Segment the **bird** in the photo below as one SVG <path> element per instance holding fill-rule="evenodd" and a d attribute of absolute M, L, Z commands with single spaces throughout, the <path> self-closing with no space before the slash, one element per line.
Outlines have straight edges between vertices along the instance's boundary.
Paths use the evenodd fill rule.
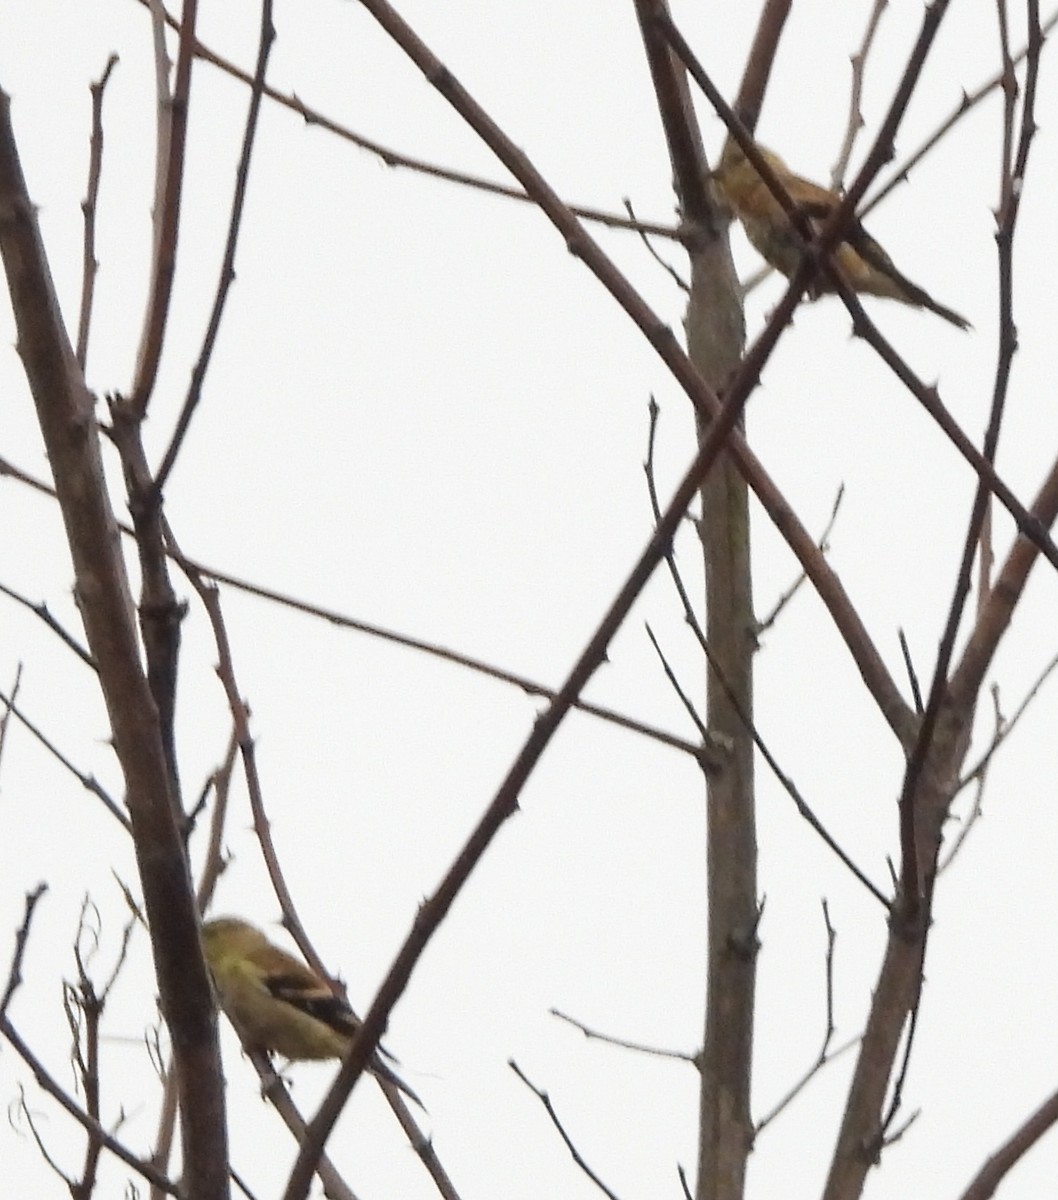
<path fill-rule="evenodd" d="M 798 269 L 804 254 L 804 244 L 787 213 L 736 141 L 729 137 L 721 156 L 720 164 L 710 177 L 722 203 L 740 220 L 750 242 L 765 260 L 788 278 Z M 830 260 L 840 277 L 856 292 L 894 299 L 910 306 L 928 309 L 960 329 L 971 328 L 967 319 L 942 304 L 900 272 L 884 249 L 868 234 L 858 219 L 852 216 L 842 236 L 843 240 L 831 251 Z M 796 175 L 778 155 L 758 145 L 760 154 L 783 185 L 792 202 L 817 235 L 841 201 L 841 194 Z M 808 287 L 811 298 L 836 290 L 833 282 L 824 272 L 818 272 Z"/>
<path fill-rule="evenodd" d="M 247 1049 L 273 1052 L 293 1061 L 344 1058 L 361 1023 L 345 1000 L 336 994 L 330 984 L 300 960 L 272 943 L 260 929 L 238 917 L 218 917 L 203 923 L 201 934 L 203 949 L 221 1006 Z M 375 1053 L 367 1069 L 378 1078 L 395 1086 L 422 1108 L 420 1097 Z"/>

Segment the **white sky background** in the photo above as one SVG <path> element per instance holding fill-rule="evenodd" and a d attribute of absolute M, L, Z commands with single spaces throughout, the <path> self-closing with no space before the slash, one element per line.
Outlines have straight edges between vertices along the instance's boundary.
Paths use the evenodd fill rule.
<path fill-rule="evenodd" d="M 643 476 L 649 394 L 660 401 L 659 486 L 666 497 L 693 453 L 691 408 L 640 335 L 533 208 L 394 169 L 266 102 L 231 297 L 201 406 L 166 494 L 168 516 L 186 552 L 224 570 L 559 685 L 642 547 L 651 527 Z M 704 948 L 702 785 L 695 766 L 679 753 L 575 713 L 562 728 L 504 829 L 423 958 L 386 1037 L 427 1106 L 434 1145 L 463 1197 L 597 1196 L 506 1062 L 512 1056 L 551 1096 L 580 1150 L 621 1197 L 679 1195 L 676 1163 L 694 1173 L 697 1089 L 694 1068 L 589 1043 L 547 1014 L 553 1005 L 615 1035 L 693 1053 L 701 1038 Z M 239 684 L 251 705 L 268 810 L 288 880 L 310 934 L 364 1009 L 411 923 L 489 800 L 541 706 L 512 688 L 224 589 Z M 956 1196 L 999 1142 L 1058 1084 L 1052 1029 L 1058 993 L 1055 687 L 1049 686 L 998 759 L 981 822 L 941 886 L 906 1110 L 922 1115 L 868 1179 L 869 1197 Z M 850 332 L 842 306 L 829 300 L 801 311 L 748 408 L 751 441 L 809 529 L 822 530 L 840 482 L 848 487 L 830 556 L 895 675 L 903 626 L 925 681 L 945 617 L 974 479 L 915 403 Z M 89 384 L 101 395 L 130 386 L 146 288 L 155 119 L 149 20 L 134 0 L 81 4 L 21 0 L 0 14 L 0 72 L 67 319 L 76 328 L 90 107 L 88 88 L 113 50 L 121 56 L 104 101 L 106 140 Z M 402 2 L 401 12 L 567 199 L 663 220 L 673 214 L 669 169 L 631 4 Z M 900 266 L 976 326 L 963 335 L 931 315 L 869 300 L 870 313 L 977 440 L 985 422 L 996 352 L 995 246 L 1000 104 L 997 93 L 957 129 L 868 222 Z M 839 1041 L 860 1030 L 885 931 L 879 908 L 822 847 L 763 767 L 759 771 L 762 920 L 755 1112 L 768 1110 L 815 1056 L 823 1030 L 823 895 L 839 933 L 834 977 Z M 13 729 L 0 772 L 0 945 L 10 945 L 28 888 L 47 880 L 12 1018 L 63 1081 L 71 1082 L 59 980 L 74 973 L 69 943 L 85 891 L 102 908 L 107 964 L 118 942 L 123 909 L 112 872 L 133 883 L 132 850 L 116 824 L 22 729 Z M 829 828 L 880 886 L 896 844 L 900 756 L 818 601 L 806 586 L 762 642 L 757 687 L 759 730 Z M 355 3 L 278 4 L 269 81 L 391 148 L 502 180 L 487 151 Z M 157 462 L 182 402 L 213 298 L 247 100 L 244 88 L 202 63 L 195 64 L 179 264 L 168 343 L 146 437 Z M 1016 260 L 1018 352 L 998 465 L 1020 496 L 1029 501 L 1058 446 L 1054 344 L 1055 59 L 1046 51 Z M 826 179 L 846 123 L 850 67 L 869 5 L 795 4 L 758 133 L 801 172 Z M 121 794 L 94 681 L 28 613 L 2 605 L 0 686 L 24 663 L 21 705 L 76 763 Z M 667 580 L 659 574 L 617 638 L 589 696 L 693 739 L 642 630 L 649 619 L 693 694 L 704 673 Z M 106 1015 L 103 1118 L 144 1153 L 153 1135 L 155 1087 L 140 1038 L 156 1013 L 148 949 L 141 932 Z M 750 1164 L 752 1196 L 819 1194 L 853 1058 L 827 1071 L 761 1140 Z M 897 142 L 905 156 L 999 63 L 993 3 L 953 4 Z M 56 506 L 5 480 L 0 523 L 0 580 L 76 624 L 69 561 Z M 371 1082 L 360 1086 L 329 1147 L 360 1197 L 430 1197 L 436 1193 Z M 178 734 L 187 797 L 222 758 L 229 726 L 207 622 L 193 599 L 185 630 Z M 233 1162 L 261 1198 L 278 1194 L 295 1151 L 225 1027 Z M 993 671 L 1008 714 L 1057 646 L 1055 573 L 1041 566 Z M 758 5 L 681 4 L 675 14 L 724 93 L 735 94 Z M 42 477 L 48 470 L 19 361 L 6 293 L 0 308 L 0 454 Z M 227 842 L 233 856 L 215 907 L 268 923 L 277 917 L 238 787 Z M 901 0 L 887 9 L 867 78 L 863 115 L 875 131 L 917 31 L 923 6 Z M 0 1098 L 7 1106 L 23 1084 L 50 1148 L 75 1172 L 81 1140 L 5 1045 L 0 1052 Z M 678 327 L 684 300 L 633 234 L 593 230 L 660 313 Z M 252 69 L 259 17 L 254 5 L 204 4 L 199 37 Z M 756 604 L 763 614 L 797 572 L 767 521 L 756 520 Z M 47 1171 L 32 1141 L 0 1123 L 5 1182 L 43 1196 Z M 1033 1200 L 1053 1189 L 1058 1147 L 1053 1134 L 1007 1180 L 1003 1200 Z M 311 1114 L 332 1068 L 295 1067 L 295 1099 Z M 780 292 L 773 278 L 747 304 L 751 336 Z M 688 529 L 680 562 L 697 592 L 700 554 Z M 108 1159 L 99 1195 L 116 1193 L 127 1173 Z M 716 156 L 722 127 L 701 105 L 709 152 Z M 758 263 L 736 232 L 739 268 Z M 998 517 L 997 549 L 1006 549 L 1011 523 Z"/>

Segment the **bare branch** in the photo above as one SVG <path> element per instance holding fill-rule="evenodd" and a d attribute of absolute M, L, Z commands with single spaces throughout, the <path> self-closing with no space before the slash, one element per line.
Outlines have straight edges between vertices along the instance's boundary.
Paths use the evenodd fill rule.
<path fill-rule="evenodd" d="M 797 576 L 793 583 L 780 594 L 770 612 L 756 622 L 756 632 L 758 636 L 773 627 L 786 607 L 792 600 L 806 579 L 806 574 L 802 571 Z M 826 555 L 830 548 L 829 543 L 845 492 L 845 486 L 842 482 L 839 487 L 827 522 L 822 533 L 816 543 L 820 553 Z"/>
<path fill-rule="evenodd" d="M 665 675 L 692 722 L 696 726 L 703 742 L 703 746 L 707 744 L 710 738 L 709 732 L 704 722 L 697 712 L 692 701 L 679 683 L 674 670 L 665 655 L 649 623 L 644 626 L 648 637 L 658 657 Z"/>
<path fill-rule="evenodd" d="M 872 150 L 853 184 L 816 235 L 803 212 L 792 200 L 782 182 L 708 75 L 668 15 L 660 19 L 674 48 L 753 167 L 783 209 L 805 246 L 801 270 L 791 277 L 788 291 L 801 295 L 818 264 L 852 316 L 856 335 L 864 338 L 931 415 L 990 491 L 1000 500 L 1017 523 L 1019 532 L 1034 542 L 1058 570 L 1058 545 L 997 474 L 990 454 L 978 452 L 941 401 L 937 388 L 924 385 L 872 322 L 852 289 L 828 257 L 839 243 L 859 199 L 891 150 L 891 142 L 948 0 L 927 10 L 922 32 L 896 96 Z"/>
<path fill-rule="evenodd" d="M 970 587 L 973 562 L 987 510 L 989 493 L 983 476 L 979 481 L 966 534 L 960 567 L 934 670 L 930 693 L 919 734 L 909 759 L 900 800 L 903 901 L 914 909 L 922 900 L 914 799 L 918 778 L 922 771 L 948 690 L 948 674 L 958 629 Z M 1005 158 L 1003 166 L 1004 189 L 1001 204 L 997 241 L 1000 288 L 1000 356 L 995 375 L 990 416 L 984 439 L 983 458 L 990 463 L 995 459 L 1017 338 L 1012 316 L 1013 294 L 1013 244 L 1028 153 L 1036 130 L 1034 107 L 1041 43 L 1038 14 L 1030 35 L 1022 122 L 1016 163 L 1011 167 Z M 1012 101 L 1005 109 L 1005 123 L 1013 123 Z M 980 610 L 978 624 L 987 611 L 987 600 Z M 1058 560 L 1036 539 L 1054 564 Z M 1008 81 L 1013 75 L 1013 65 L 1008 62 Z M 1030 1 L 1030 13 L 1036 10 Z"/>
<path fill-rule="evenodd" d="M 899 185 L 907 181 L 911 171 L 955 125 L 993 92 L 1002 85 L 1004 74 L 1002 70 L 969 93 L 965 93 L 950 115 L 910 156 L 899 163 L 888 182 L 868 200 L 862 211 L 866 215 L 879 204 Z M 1058 23 L 1058 10 L 1041 25 L 1041 36 L 1053 30 Z M 1013 55 L 1014 64 L 1020 63 L 1030 51 L 1027 44 Z"/>
<path fill-rule="evenodd" d="M 145 415 L 153 389 L 161 356 L 174 277 L 183 179 L 197 0 L 184 0 L 184 18 L 179 40 L 174 87 L 170 95 L 168 80 L 168 60 L 164 42 L 164 30 L 159 34 L 159 21 L 155 22 L 156 75 L 158 81 L 156 171 L 153 211 L 154 234 L 149 292 L 131 395 L 132 407 L 141 417 Z M 150 0 L 155 15 L 162 10 L 161 0 Z"/>
<path fill-rule="evenodd" d="M 1001 728 L 997 726 L 991 743 L 979 760 L 961 777 L 956 789 L 956 795 L 972 782 L 985 774 L 991 759 L 1002 743 L 1008 738 L 1039 692 L 1043 685 L 1058 667 L 1058 654 L 1045 666 L 1011 717 L 1004 721 Z"/>
<path fill-rule="evenodd" d="M 975 1178 L 961 1195 L 959 1200 L 990 1200 L 1006 1175 L 1028 1152 L 1043 1135 L 1051 1129 L 1058 1120 L 1058 1090 L 1049 1097 L 1039 1107 L 984 1164 Z"/>
<path fill-rule="evenodd" d="M 751 132 L 755 129 L 782 32 L 792 4 L 792 0 L 767 0 L 757 24 L 757 31 L 747 61 L 735 106 L 736 111 Z"/>
<path fill-rule="evenodd" d="M 0 1033 L 31 1070 L 39 1086 L 56 1100 L 92 1137 L 145 1178 L 155 1184 L 166 1194 L 178 1195 L 178 1187 L 135 1156 L 105 1130 L 96 1119 L 84 1112 L 58 1084 L 17 1032 L 7 1016 L 7 1009 L 15 991 L 22 981 L 21 966 L 27 943 L 35 907 L 46 890 L 46 885 L 42 884 L 27 894 L 22 924 L 17 935 L 6 987 L 0 1005 Z M 46 1152 L 31 1121 L 31 1127 L 42 1152 Z M 28 1117 L 28 1108 L 22 1109 Z"/>
<path fill-rule="evenodd" d="M 95 670 L 95 665 L 89 652 L 53 615 L 46 604 L 42 602 L 36 603 L 0 582 L 0 592 L 29 610 L 41 620 L 47 628 L 57 635 L 63 643 L 75 653 L 84 664 Z M 48 492 L 54 499 L 54 490 L 49 488 Z M 0 474 L 8 473 L 0 465 Z"/>
<path fill-rule="evenodd" d="M 15 695 L 7 696 L 0 691 L 0 702 L 6 707 L 8 714 L 12 714 L 64 769 L 74 776 L 85 790 L 89 791 L 99 799 L 106 809 L 122 826 L 127 832 L 131 832 L 131 823 L 128 816 L 93 775 L 86 774 L 78 769 L 62 752 L 21 710 L 15 703 Z"/>
<path fill-rule="evenodd" d="M 82 904 L 74 950 L 78 978 L 76 984 L 64 983 L 64 1005 L 72 1037 L 72 1054 L 78 1079 L 85 1098 L 86 1113 L 95 1123 L 100 1123 L 100 1069 L 99 1052 L 100 1028 L 107 998 L 124 964 L 135 919 L 126 922 L 118 953 L 108 981 L 100 988 L 91 980 L 87 965 L 99 949 L 98 911 L 86 895 Z M 80 1178 L 69 1185 L 74 1200 L 89 1200 L 95 1189 L 99 1159 L 104 1146 L 92 1130 L 88 1132 Z M 82 948 L 86 939 L 90 942 L 87 951 Z"/>
<path fill-rule="evenodd" d="M 888 0 L 874 0 L 860 48 L 851 58 L 852 76 L 848 119 L 846 125 L 846 132 L 834 167 L 831 173 L 831 187 L 838 188 L 844 179 L 856 137 L 865 125 L 861 109 L 862 91 L 866 65 L 870 50 Z"/>
<path fill-rule="evenodd" d="M 693 104 L 685 72 L 680 69 L 662 34 L 659 19 L 667 15 L 667 0 L 634 0 L 634 4 L 671 162 L 682 222 L 705 230 L 710 239 L 715 239 L 721 219 L 707 185 L 708 170 L 700 132 L 694 116 Z"/>
<path fill-rule="evenodd" d="M 99 80 L 91 84 L 92 110 L 92 127 L 88 182 L 85 199 L 82 203 L 84 218 L 84 240 L 81 299 L 76 355 L 81 371 L 85 371 L 96 275 L 99 265 L 95 256 L 95 220 L 102 164 L 103 147 L 102 104 L 104 91 L 119 57 L 111 53 Z"/>
<path fill-rule="evenodd" d="M 953 862 L 965 843 L 970 833 L 983 814 L 983 799 L 988 775 L 987 766 L 977 774 L 972 803 L 946 855 L 938 861 L 937 875 L 942 874 Z M 994 725 L 993 746 L 997 745 L 1002 736 L 1005 724 L 999 701 L 999 688 L 994 684 L 991 690 Z M 954 790 L 953 799 L 957 797 L 961 789 L 961 785 Z"/>
<path fill-rule="evenodd" d="M 651 235 L 641 226 L 638 231 L 642 242 L 648 253 L 669 277 L 678 289 L 685 293 L 690 292 L 690 285 L 671 264 L 664 260 L 654 247 L 650 239 Z M 625 196 L 623 203 L 631 221 L 636 221 L 636 217 L 631 200 Z M 575 208 L 570 210 L 576 212 Z"/>
<path fill-rule="evenodd" d="M 298 1144 L 303 1140 L 307 1126 L 304 1118 L 294 1103 L 284 1082 L 276 1073 L 268 1057 L 260 1051 L 254 1051 L 247 1054 L 262 1084 L 262 1093 L 277 1112 Z M 324 1194 L 331 1200 L 357 1200 L 356 1196 L 332 1162 L 322 1154 L 317 1165 L 316 1173 L 324 1188 Z"/>
<path fill-rule="evenodd" d="M 14 994 L 23 981 L 21 969 L 35 908 L 47 889 L 46 883 L 41 883 L 30 892 L 26 894 L 23 920 L 16 937 L 7 979 L 2 997 L 0 997 L 0 1018 L 6 1016 L 7 1009 Z"/>
<path fill-rule="evenodd" d="M 184 569 L 196 572 L 201 577 L 290 609 L 381 640 L 410 649 L 511 685 L 531 695 L 550 701 L 558 695 L 554 689 L 517 673 L 511 672 L 455 650 L 380 626 L 241 578 L 173 551 L 166 550 Z M 575 707 L 580 711 L 652 739 L 695 758 L 701 753 L 699 746 L 675 735 L 600 705 L 578 698 Z M 45 495 L 56 497 L 52 487 L 0 457 L 0 476 L 6 475 Z M 133 529 L 119 521 L 118 526 L 123 534 L 134 536 Z M 0 583 L 0 592 L 8 590 Z"/>
<path fill-rule="evenodd" d="M 977 617 L 973 631 L 967 641 L 958 667 L 952 676 L 950 689 L 953 704 L 965 703 L 976 694 L 1023 593 L 1030 572 L 1038 557 L 1036 546 L 1022 538 L 1015 541 L 998 575 L 994 586 Z M 1045 527 L 1050 527 L 1058 516 L 1058 459 L 1051 469 L 1032 506 L 1033 516 Z"/>
<path fill-rule="evenodd" d="M 908 676 L 913 698 L 916 713 L 921 714 L 923 710 L 923 703 L 918 674 L 915 668 L 908 643 L 902 628 L 898 632 L 898 638 L 902 656 Z"/>
<path fill-rule="evenodd" d="M 21 1037 L 6 1015 L 0 1017 L 0 1032 L 31 1071 L 38 1085 L 81 1125 L 91 1137 L 98 1139 L 99 1143 L 161 1192 L 168 1195 L 181 1196 L 183 1192 L 179 1184 L 167 1178 L 149 1163 L 137 1157 L 95 1120 L 85 1113 L 55 1080 Z"/>
<path fill-rule="evenodd" d="M 698 618 L 675 559 L 674 549 L 670 544 L 665 556 L 670 575 L 683 609 L 685 619 L 703 652 L 718 686 L 722 690 L 738 719 L 749 733 L 754 744 L 777 780 L 794 802 L 800 814 L 863 886 L 887 909 L 889 901 L 840 846 L 818 818 L 793 781 L 783 770 L 727 680 L 725 671 L 714 653 Z M 655 524 L 660 520 L 661 514 L 653 468 L 657 426 L 658 408 L 652 397 L 650 408 L 650 427 L 647 458 L 644 467 L 651 506 Z M 703 764 L 708 770 L 710 751 L 716 740 L 716 734 L 710 731 L 701 751 Z"/>
<path fill-rule="evenodd" d="M 5 711 L 0 719 L 0 764 L 2 764 L 14 704 L 21 686 L 22 670 L 22 663 L 20 662 L 16 665 L 15 678 L 9 696 L 0 693 L 0 703 L 3 703 Z"/>
<path fill-rule="evenodd" d="M 757 1122 L 755 1130 L 756 1137 L 783 1112 L 788 1108 L 813 1078 L 828 1065 L 860 1042 L 861 1038 L 857 1036 L 831 1051 L 830 1047 L 836 1028 L 834 1020 L 833 983 L 834 953 L 836 942 L 836 931 L 831 922 L 827 903 L 824 898 L 822 905 L 827 941 L 824 964 L 825 970 L 825 1028 L 820 1050 L 815 1060 L 800 1078 L 767 1114 Z"/>
<path fill-rule="evenodd" d="M 24 1088 L 19 1084 L 18 1092 L 17 1111 L 28 1127 L 31 1135 L 44 1162 L 63 1183 L 67 1189 L 72 1191 L 75 1182 L 59 1165 L 47 1147 L 37 1125 L 37 1119 L 30 1110 Z"/>
<path fill-rule="evenodd" d="M 175 429 L 153 483 L 152 496 L 159 501 L 201 397 L 202 389 L 218 333 L 229 289 L 235 278 L 235 258 L 245 201 L 250 165 L 257 129 L 268 60 L 275 35 L 272 17 L 272 0 L 261 0 L 261 23 L 257 61 L 251 85 L 251 96 L 237 172 L 225 249 L 214 301 L 199 357 L 192 371 L 191 385 L 177 421 Z M 193 27 L 190 35 L 193 42 Z"/>
<path fill-rule="evenodd" d="M 414 172 L 491 194 L 526 203 L 535 203 L 535 199 L 521 189 L 441 166 L 404 154 L 355 132 L 307 104 L 295 94 L 286 95 L 266 83 L 262 93 L 274 102 L 300 116 L 308 126 L 315 126 L 374 155 L 387 167 L 405 168 Z M 681 231 L 672 225 L 655 222 L 645 222 L 588 206 L 570 205 L 570 210 L 583 220 L 613 228 L 618 228 L 675 241 L 681 239 Z M 195 56 L 249 86 L 253 86 L 254 77 L 195 38 Z M 166 12 L 164 20 L 176 31 L 182 27 L 176 18 Z M 137 0 L 142 6 L 149 7 L 157 0 Z"/>
<path fill-rule="evenodd" d="M 698 1056 L 684 1052 L 661 1049 L 657 1047 L 624 1039 L 597 1031 L 573 1017 L 553 1007 L 550 1012 L 553 1016 L 577 1029 L 589 1040 L 598 1040 L 618 1048 L 630 1050 L 646 1055 L 687 1062 L 699 1067 Z"/>
<path fill-rule="evenodd" d="M 360 1 L 525 187 L 564 238 L 570 251 L 580 257 L 638 326 L 707 422 L 717 421 L 721 410 L 719 399 L 680 348 L 671 329 L 660 320 L 585 231 L 530 162 L 384 0 Z M 913 725 L 909 711 L 839 581 L 738 431 L 732 431 L 726 446 L 746 480 L 812 580 L 886 720 L 903 741 L 909 739 Z M 758 378 L 814 269 L 809 263 L 796 273 L 767 327 L 744 360 L 740 387 Z M 831 241 L 824 241 L 820 248 L 829 250 Z"/>
<path fill-rule="evenodd" d="M 517 808 L 517 799 L 540 757 L 582 690 L 605 658 L 606 650 L 639 593 L 662 558 L 690 502 L 727 441 L 749 395 L 742 373 L 734 380 L 720 412 L 645 549 L 574 666 L 554 703 L 540 717 L 475 829 L 435 892 L 420 908 L 412 928 L 379 989 L 333 1085 L 310 1126 L 287 1185 L 285 1200 L 303 1200 L 311 1179 L 312 1167 L 355 1083 L 374 1052 L 393 1005 L 402 994 L 423 951 L 495 835 Z M 404 25 L 387 7 L 385 20 Z M 756 372 L 757 364 L 750 362 L 749 371 Z M 420 46 L 409 29 L 406 33 Z"/>
<path fill-rule="evenodd" d="M 578 1150 L 562 1124 L 546 1091 L 540 1089 L 530 1082 L 516 1062 L 512 1058 L 508 1064 L 521 1081 L 535 1094 L 542 1104 L 551 1122 L 569 1151 L 574 1161 L 584 1173 L 609 1200 L 619 1200 L 618 1195 L 605 1185 L 601 1179 L 588 1165 Z"/>
<path fill-rule="evenodd" d="M 106 485 L 92 403 L 64 326 L 33 204 L 27 190 L 10 117 L 10 98 L 0 91 L 0 251 L 6 271 L 18 333 L 18 344 L 54 476 L 74 567 L 77 596 L 110 719 L 115 748 L 126 783 L 126 801 L 132 823 L 162 1005 L 180 1061 L 188 1187 L 204 1200 L 227 1194 L 224 1106 L 214 1010 L 198 936 L 194 907 L 157 714 L 141 664 L 128 579 Z"/>

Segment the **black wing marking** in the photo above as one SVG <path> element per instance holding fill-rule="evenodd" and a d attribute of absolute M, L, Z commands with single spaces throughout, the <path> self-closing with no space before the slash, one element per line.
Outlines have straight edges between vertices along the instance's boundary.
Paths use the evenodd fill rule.
<path fill-rule="evenodd" d="M 292 972 L 288 974 L 278 972 L 269 975 L 266 980 L 266 986 L 273 997 L 302 1011 L 338 1031 L 352 1036 L 359 1027 L 359 1023 L 346 1002 L 335 995 L 323 989 L 308 991 L 305 986 L 305 977 Z"/>

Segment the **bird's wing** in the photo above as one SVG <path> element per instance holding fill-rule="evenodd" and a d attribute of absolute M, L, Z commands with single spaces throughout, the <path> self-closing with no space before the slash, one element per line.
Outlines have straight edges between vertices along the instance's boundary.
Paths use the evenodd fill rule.
<path fill-rule="evenodd" d="M 289 968 L 270 972 L 263 979 L 265 987 L 275 1000 L 288 1004 L 345 1036 L 353 1037 L 361 1024 L 347 1003 L 321 984 L 313 972 L 293 960 Z M 382 1056 L 396 1061 L 384 1047 L 378 1046 L 368 1069 L 401 1090 L 425 1110 L 421 1100 L 408 1084 L 387 1065 Z"/>
<path fill-rule="evenodd" d="M 840 196 L 824 187 L 787 170 L 777 173 L 788 194 L 797 207 L 809 217 L 818 220 L 824 219 L 830 215 L 840 201 Z"/>
<path fill-rule="evenodd" d="M 291 967 L 266 973 L 263 981 L 268 991 L 275 999 L 290 1005 L 327 1025 L 338 1032 L 352 1037 L 360 1025 L 347 1003 L 321 984 L 315 974 L 296 963 Z"/>
<path fill-rule="evenodd" d="M 859 222 L 852 222 L 846 235 L 846 239 L 867 263 L 876 270 L 890 276 L 907 289 L 911 295 L 917 288 L 899 272 L 890 256 L 872 236 L 868 234 Z"/>

